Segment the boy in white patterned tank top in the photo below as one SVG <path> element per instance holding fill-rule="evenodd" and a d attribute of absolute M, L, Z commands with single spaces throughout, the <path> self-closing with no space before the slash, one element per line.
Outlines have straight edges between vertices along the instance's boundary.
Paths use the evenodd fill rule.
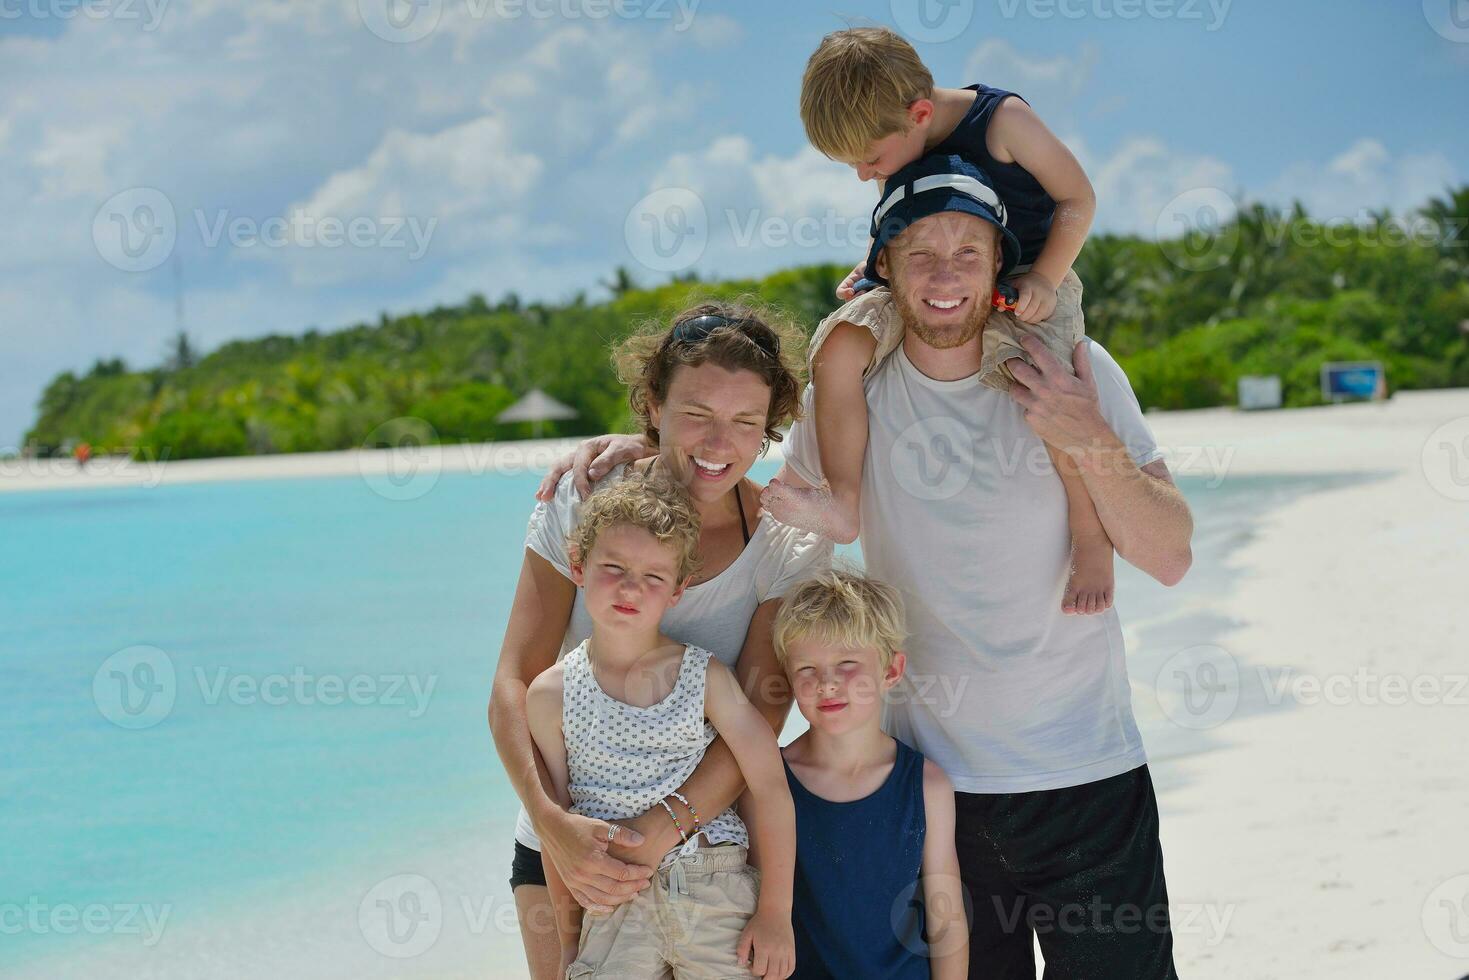
<path fill-rule="evenodd" d="M 660 632 L 660 619 L 681 597 L 695 570 L 700 520 L 685 489 L 659 471 L 628 477 L 591 495 L 571 541 L 573 581 L 582 588 L 593 623 L 591 637 L 531 683 L 526 700 L 531 732 L 563 807 L 608 822 L 631 817 L 662 804 L 684 842 L 664 856 L 648 888 L 607 915 L 584 917 L 550 861 L 545 864 L 568 979 L 606 975 L 660 977 L 753 975 L 783 980 L 795 969 L 791 912 L 795 840 L 794 810 L 774 732 L 746 698 L 732 672 L 705 650 L 673 640 Z M 747 862 L 750 835 L 735 809 L 704 815 L 678 792 L 716 736 L 725 739 L 749 788 L 744 797 L 761 866 L 758 872 Z"/>

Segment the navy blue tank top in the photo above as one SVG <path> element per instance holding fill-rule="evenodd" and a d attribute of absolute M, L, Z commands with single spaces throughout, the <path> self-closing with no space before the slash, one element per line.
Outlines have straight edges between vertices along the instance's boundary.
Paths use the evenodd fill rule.
<path fill-rule="evenodd" d="M 796 965 L 792 980 L 926 980 L 930 977 L 919 876 L 926 828 L 923 788 L 924 755 L 898 741 L 895 765 L 880 788 L 864 799 L 832 803 L 806 790 L 787 764 L 786 773 L 795 806 L 797 839 L 793 902 Z"/>
<path fill-rule="evenodd" d="M 1017 94 L 981 84 L 965 86 L 977 94 L 974 102 L 951 134 L 929 153 L 960 154 L 985 171 L 1006 208 L 1008 229 L 1016 235 L 1021 247 L 1020 264 L 1033 263 L 1044 245 L 1055 209 L 1055 202 L 1032 174 L 1017 163 L 1003 163 L 993 158 L 987 149 L 986 134 L 993 114 L 1005 98 Z"/>

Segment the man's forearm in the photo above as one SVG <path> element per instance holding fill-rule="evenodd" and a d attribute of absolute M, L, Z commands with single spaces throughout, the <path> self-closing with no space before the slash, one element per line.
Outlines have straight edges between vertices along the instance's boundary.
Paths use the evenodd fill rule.
<path fill-rule="evenodd" d="M 1187 504 L 1178 488 L 1171 483 L 1143 471 L 1133 462 L 1127 448 L 1111 433 L 1077 458 L 1081 474 L 1102 523 L 1118 554 L 1133 565 L 1166 585 L 1177 584 L 1191 564 L 1192 518 Z"/>

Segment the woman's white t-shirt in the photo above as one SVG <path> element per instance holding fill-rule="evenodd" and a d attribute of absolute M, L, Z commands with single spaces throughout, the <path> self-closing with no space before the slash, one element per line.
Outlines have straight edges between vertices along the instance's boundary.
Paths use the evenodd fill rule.
<path fill-rule="evenodd" d="M 732 669 L 741 653 L 751 619 L 760 603 L 787 595 L 800 582 L 830 567 L 833 548 L 831 540 L 779 522 L 765 513 L 751 531 L 750 539 L 734 562 L 711 579 L 687 588 L 679 603 L 664 615 L 660 629 L 674 639 L 706 649 Z M 549 562 L 568 579 L 571 575 L 566 538 L 579 521 L 582 504 L 570 473 L 563 476 L 551 501 L 538 503 L 529 520 L 525 546 Z M 582 590 L 578 589 L 559 656 L 563 656 L 590 636 L 592 625 Z M 517 818 L 516 840 L 538 851 L 540 846 L 523 806 Z M 594 490 L 627 474 L 627 465 L 610 471 L 592 486 Z"/>

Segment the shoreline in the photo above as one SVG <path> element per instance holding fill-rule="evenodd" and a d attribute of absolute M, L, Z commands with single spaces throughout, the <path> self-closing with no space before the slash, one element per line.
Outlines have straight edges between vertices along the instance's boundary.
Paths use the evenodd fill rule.
<path fill-rule="evenodd" d="M 362 449 L 181 460 L 134 460 L 119 456 L 93 457 L 84 468 L 71 458 L 14 458 L 0 460 L 0 493 L 50 490 L 125 487 L 153 488 L 158 486 L 242 480 L 299 479 L 355 476 L 392 480 L 444 473 L 503 473 L 544 472 L 557 457 L 577 445 L 579 437 L 421 446 L 407 449 Z"/>
<path fill-rule="evenodd" d="M 1221 481 L 1230 474 L 1329 474 L 1379 471 L 1407 433 L 1419 430 L 1425 440 L 1433 427 L 1422 423 L 1446 413 L 1469 413 L 1469 388 L 1399 392 L 1389 401 L 1245 412 L 1231 407 L 1151 412 L 1146 415 L 1175 475 L 1200 476 Z M 109 487 L 141 487 L 236 480 L 293 479 L 352 476 L 398 480 L 403 474 L 544 472 L 555 459 L 578 444 L 581 437 L 421 446 L 408 449 L 361 449 L 168 461 L 96 456 L 83 468 L 70 458 L 0 458 L 0 493 Z M 782 456 L 779 443 L 771 446 L 770 459 Z M 1325 435 L 1347 439 L 1333 444 Z"/>

